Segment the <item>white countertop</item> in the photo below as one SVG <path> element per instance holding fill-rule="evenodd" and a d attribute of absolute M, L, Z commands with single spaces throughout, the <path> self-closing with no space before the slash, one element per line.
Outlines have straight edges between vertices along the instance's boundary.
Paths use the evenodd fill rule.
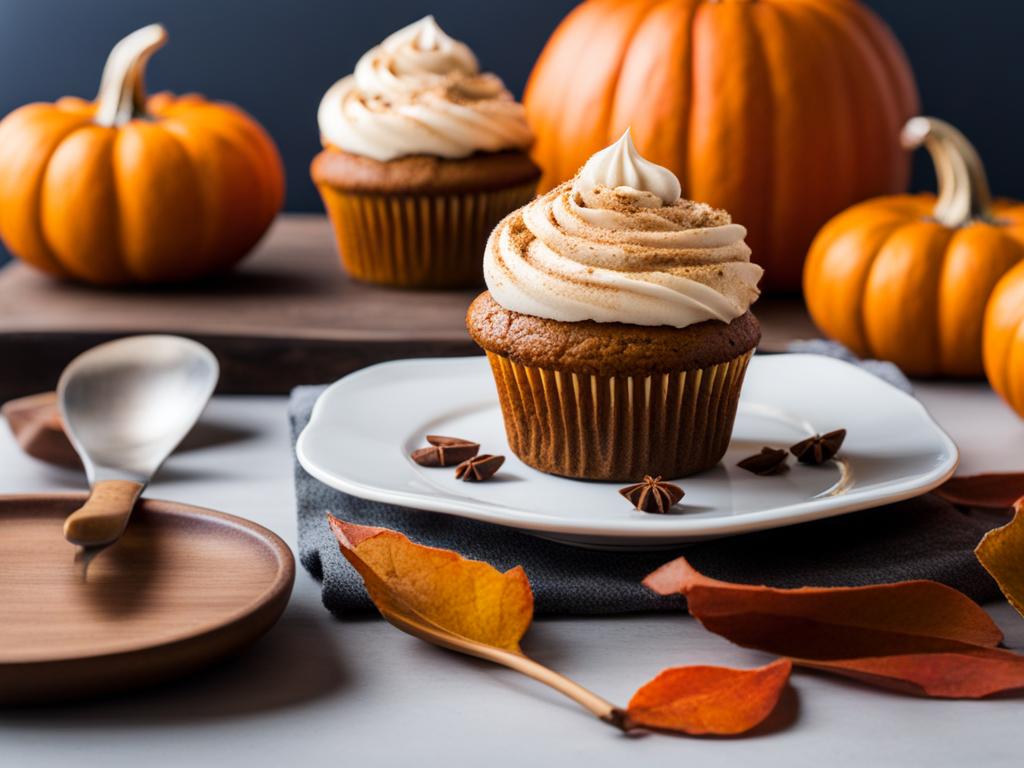
<path fill-rule="evenodd" d="M 300 566 L 291 602 L 279 624 L 247 653 L 200 676 L 140 694 L 74 706 L 0 712 L 0 765 L 14 768 L 102 764 L 105 768 L 175 766 L 350 766 L 465 765 L 530 767 L 552 765 L 622 766 L 673 762 L 688 766 L 958 766 L 1021 766 L 1020 728 L 1024 723 L 1024 700 L 942 701 L 903 696 L 812 673 L 796 672 L 780 716 L 757 736 L 733 740 L 621 735 L 552 692 L 512 672 L 423 644 L 377 619 L 337 621 L 320 605 L 319 586 Z M 203 434 L 231 440 L 173 455 L 147 494 L 226 511 L 262 523 L 295 547 L 296 531 L 291 460 L 284 397 L 217 397 L 204 416 Z M 619 704 L 663 668 L 688 664 L 755 666 L 769 657 L 730 645 L 682 614 L 632 617 L 536 620 L 524 643 L 527 652 Z M 962 449 L 962 473 L 1023 468 L 1024 425 L 981 384 L 918 384 L 918 394 Z M 22 455 L 8 431 L 0 427 L 0 493 L 83 489 L 84 479 L 74 472 L 51 468 Z M 987 606 L 1007 635 L 1008 646 L 1024 650 L 1024 622 L 1005 603 Z"/>

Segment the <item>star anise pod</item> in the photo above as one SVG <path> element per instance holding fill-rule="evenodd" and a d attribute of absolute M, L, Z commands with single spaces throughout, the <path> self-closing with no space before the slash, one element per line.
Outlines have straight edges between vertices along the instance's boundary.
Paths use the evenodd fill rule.
<path fill-rule="evenodd" d="M 802 464 L 819 465 L 828 461 L 834 457 L 840 448 L 846 435 L 846 429 L 840 429 L 821 435 L 816 435 L 801 441 L 791 446 L 789 450 Z"/>
<path fill-rule="evenodd" d="M 426 440 L 431 445 L 413 451 L 410 457 L 419 465 L 430 467 L 444 467 L 457 465 L 477 455 L 480 448 L 478 443 L 458 438 L 433 435 L 427 435 Z"/>
<path fill-rule="evenodd" d="M 456 478 L 464 481 L 475 482 L 485 481 L 494 476 L 505 460 L 505 456 L 484 454 L 466 460 L 457 466 L 455 472 Z"/>
<path fill-rule="evenodd" d="M 656 477 L 646 475 L 642 482 L 628 486 L 619 490 L 619 493 L 631 502 L 637 510 L 650 513 L 666 514 L 670 508 L 679 502 L 684 497 L 684 492 L 679 486 L 662 481 L 660 476 Z"/>
<path fill-rule="evenodd" d="M 769 475 L 781 473 L 787 469 L 786 460 L 788 455 L 786 450 L 764 446 L 761 451 L 738 462 L 737 466 L 758 475 Z"/>

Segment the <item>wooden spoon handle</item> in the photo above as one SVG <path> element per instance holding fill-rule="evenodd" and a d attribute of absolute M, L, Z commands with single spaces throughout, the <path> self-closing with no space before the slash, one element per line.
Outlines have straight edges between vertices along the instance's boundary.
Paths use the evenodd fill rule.
<path fill-rule="evenodd" d="M 65 537 L 70 543 L 86 547 L 103 546 L 113 543 L 121 536 L 126 527 L 133 508 L 138 497 L 144 488 L 143 484 L 128 480 L 104 480 L 95 484 L 89 497 L 85 504 L 66 518 L 63 529 Z"/>

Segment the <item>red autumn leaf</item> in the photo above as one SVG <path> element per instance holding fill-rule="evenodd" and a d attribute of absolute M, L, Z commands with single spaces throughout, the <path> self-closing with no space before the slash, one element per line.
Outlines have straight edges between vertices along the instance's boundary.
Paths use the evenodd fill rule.
<path fill-rule="evenodd" d="M 662 595 L 680 593 L 686 596 L 689 612 L 710 630 L 739 645 L 801 659 L 842 659 L 958 650 L 967 647 L 999 645 L 1003 634 L 984 610 L 963 594 L 938 582 L 916 581 L 860 587 L 782 589 L 717 581 L 700 574 L 682 557 L 656 570 L 643 581 L 647 587 Z"/>
<path fill-rule="evenodd" d="M 865 587 L 784 589 L 727 583 L 705 577 L 680 557 L 645 578 L 644 584 L 659 594 L 684 594 L 691 614 L 710 630 L 742 646 L 788 656 L 798 665 L 829 671 L 885 687 L 937 697 L 972 698 L 1024 688 L 1024 656 L 994 648 L 1002 639 L 1001 631 L 979 606 L 958 591 L 931 581 L 915 581 Z"/>
<path fill-rule="evenodd" d="M 1018 498 L 1024 497 L 1024 473 L 994 473 L 952 478 L 933 492 L 951 503 L 966 507 L 1003 510 L 1009 510 Z"/>
<path fill-rule="evenodd" d="M 932 653 L 822 661 L 796 660 L 801 666 L 820 669 L 855 678 L 872 684 L 905 692 L 944 698 L 980 698 L 997 693 L 1024 689 L 1024 656 L 1006 650 L 989 648 L 974 648 L 952 653 Z"/>
<path fill-rule="evenodd" d="M 667 669 L 639 689 L 628 704 L 627 717 L 632 724 L 650 728 L 691 734 L 736 735 L 746 732 L 763 722 L 775 708 L 788 680 L 792 665 L 788 659 L 779 659 L 763 667 L 747 670 L 708 666 L 693 666 Z"/>

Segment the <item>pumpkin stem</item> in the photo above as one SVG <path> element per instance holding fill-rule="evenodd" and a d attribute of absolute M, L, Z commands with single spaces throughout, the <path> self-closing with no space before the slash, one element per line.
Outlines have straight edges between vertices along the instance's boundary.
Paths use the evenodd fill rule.
<path fill-rule="evenodd" d="M 910 150 L 924 145 L 933 159 L 938 183 L 938 197 L 933 214 L 935 220 L 947 227 L 958 228 L 977 220 L 993 223 L 991 194 L 983 164 L 975 148 L 957 128 L 942 120 L 930 117 L 913 117 L 904 127 L 901 137 L 904 147 Z"/>
<path fill-rule="evenodd" d="M 166 29 L 161 24 L 151 24 L 124 37 L 112 49 L 105 64 L 95 102 L 97 106 L 95 120 L 97 124 L 110 127 L 120 126 L 135 118 L 145 114 L 146 93 L 144 82 L 145 69 L 149 59 L 154 52 L 164 45 L 167 39 Z"/>

